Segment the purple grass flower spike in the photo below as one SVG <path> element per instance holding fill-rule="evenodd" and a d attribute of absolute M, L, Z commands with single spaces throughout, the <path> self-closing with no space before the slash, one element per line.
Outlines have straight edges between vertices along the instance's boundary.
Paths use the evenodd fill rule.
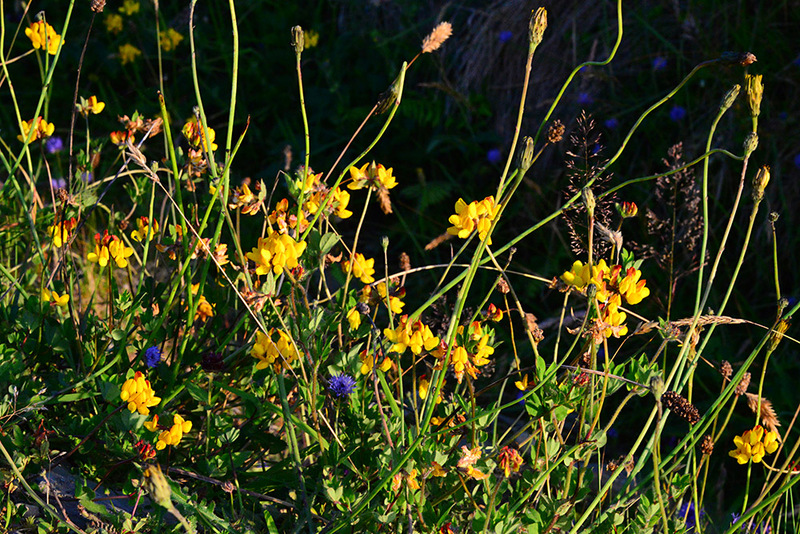
<path fill-rule="evenodd" d="M 680 106 L 675 105 L 669 112 L 670 118 L 673 122 L 678 122 L 682 120 L 686 117 L 687 113 L 686 109 Z"/>
<path fill-rule="evenodd" d="M 48 138 L 45 142 L 45 151 L 49 154 L 54 154 L 62 151 L 64 147 L 64 143 L 62 138 L 57 136 L 53 136 Z"/>
<path fill-rule="evenodd" d="M 513 32 L 506 30 L 502 31 L 499 35 L 499 41 L 502 43 L 508 42 L 513 36 Z"/>
<path fill-rule="evenodd" d="M 665 69 L 667 65 L 667 59 L 661 56 L 657 56 L 659 57 L 654 58 L 652 64 L 652 69 L 655 71 L 659 71 Z"/>
<path fill-rule="evenodd" d="M 341 374 L 339 375 L 335 375 L 330 378 L 328 386 L 329 391 L 336 397 L 341 398 L 345 398 L 352 394 L 355 389 L 356 382 L 352 377 L 346 374 Z"/>
<path fill-rule="evenodd" d="M 500 162 L 502 158 L 502 155 L 500 149 L 494 148 L 488 151 L 486 156 L 488 161 L 492 164 L 496 164 Z"/>
<path fill-rule="evenodd" d="M 161 353 L 157 346 L 152 346 L 145 351 L 144 357 L 146 365 L 150 368 L 154 368 L 160 364 L 162 357 Z"/>

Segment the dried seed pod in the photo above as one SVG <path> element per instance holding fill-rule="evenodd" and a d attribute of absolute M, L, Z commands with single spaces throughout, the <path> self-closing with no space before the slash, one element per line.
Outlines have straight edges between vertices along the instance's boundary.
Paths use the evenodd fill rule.
<path fill-rule="evenodd" d="M 685 420 L 691 425 L 696 424 L 700 418 L 699 410 L 685 398 L 676 392 L 672 391 L 666 391 L 661 397 L 664 406 L 678 416 Z"/>
<path fill-rule="evenodd" d="M 738 397 L 746 393 L 750 383 L 751 377 L 751 373 L 746 372 L 737 386 L 736 385 L 735 393 Z"/>
<path fill-rule="evenodd" d="M 723 361 L 721 365 L 719 370 L 722 375 L 725 379 L 730 379 L 730 376 L 731 378 L 733 372 L 731 364 L 727 361 Z"/>
<path fill-rule="evenodd" d="M 712 438 L 710 435 L 706 435 L 701 442 L 700 449 L 703 455 L 709 456 L 713 453 L 714 443 Z"/>

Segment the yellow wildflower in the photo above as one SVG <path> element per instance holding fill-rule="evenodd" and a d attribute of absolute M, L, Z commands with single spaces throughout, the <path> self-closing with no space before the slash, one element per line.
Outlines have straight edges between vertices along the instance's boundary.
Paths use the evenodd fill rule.
<path fill-rule="evenodd" d="M 499 211 L 499 206 L 495 204 L 495 198 L 490 196 L 479 202 L 475 200 L 468 205 L 461 197 L 455 204 L 455 214 L 450 216 L 448 220 L 453 225 L 446 230 L 449 234 L 458 236 L 460 238 L 465 239 L 477 229 L 479 237 L 482 240 L 486 238 L 493 221 Z M 486 243 L 491 245 L 491 239 Z"/>
<path fill-rule="evenodd" d="M 56 55 L 61 40 L 61 36 L 55 32 L 54 28 L 48 23 L 41 21 L 35 21 L 29 27 L 25 29 L 25 34 L 31 41 L 34 49 L 42 49 L 46 48 L 48 54 L 52 55 Z"/>
<path fill-rule="evenodd" d="M 124 0 L 123 5 L 119 8 L 119 12 L 129 16 L 139 12 L 140 8 L 140 3 L 135 0 Z"/>
<path fill-rule="evenodd" d="M 174 50 L 178 45 L 184 38 L 182 34 L 172 28 L 169 28 L 165 31 L 159 31 L 159 42 L 163 50 L 167 52 Z"/>
<path fill-rule="evenodd" d="M 38 139 L 42 139 L 51 136 L 54 131 L 54 123 L 48 123 L 40 117 L 36 117 L 30 121 L 22 121 L 21 126 L 22 134 L 17 136 L 18 140 L 24 143 L 33 128 L 33 134 L 30 140 L 32 142 Z"/>
<path fill-rule="evenodd" d="M 332 194 L 334 194 L 333 205 L 335 208 L 335 215 L 342 219 L 349 218 L 354 213 L 346 209 L 349 203 L 350 197 L 350 193 L 337 187 Z"/>
<path fill-rule="evenodd" d="M 127 247 L 120 239 L 115 236 L 111 236 L 112 238 L 108 245 L 108 250 L 110 255 L 115 261 L 120 269 L 128 266 L 127 258 L 132 255 L 134 251 L 131 247 Z"/>
<path fill-rule="evenodd" d="M 518 472 L 523 462 L 522 458 L 517 450 L 504 446 L 498 457 L 498 464 L 503 471 L 506 478 L 510 476 L 511 472 Z"/>
<path fill-rule="evenodd" d="M 476 480 L 483 480 L 490 476 L 474 468 L 475 463 L 480 459 L 481 455 L 480 446 L 470 450 L 467 446 L 462 446 L 462 456 L 458 462 L 457 467 L 466 473 L 470 477 Z"/>
<path fill-rule="evenodd" d="M 381 164 L 377 164 L 377 166 L 374 161 L 370 164 L 364 164 L 361 168 L 349 167 L 352 182 L 347 185 L 348 189 L 357 190 L 365 187 L 369 187 L 376 191 L 383 189 L 393 189 L 397 184 L 395 178 L 392 174 L 392 168 L 387 169 Z"/>
<path fill-rule="evenodd" d="M 150 222 L 147 216 L 141 216 L 136 219 L 136 223 L 137 229 L 132 232 L 131 235 L 132 239 L 138 242 L 153 239 L 157 233 L 159 228 L 157 220 Z"/>
<path fill-rule="evenodd" d="M 94 94 L 87 99 L 80 97 L 80 103 L 76 104 L 77 110 L 85 117 L 90 114 L 98 114 L 104 109 L 106 104 L 104 102 L 100 102 Z"/>
<path fill-rule="evenodd" d="M 48 227 L 47 232 L 52 238 L 54 247 L 60 248 L 69 241 L 77 224 L 75 217 L 73 217 L 67 220 Z"/>
<path fill-rule="evenodd" d="M 360 372 L 363 376 L 369 374 L 373 369 L 375 362 L 375 355 L 368 353 L 366 349 L 359 354 L 362 364 L 360 368 Z M 392 367 L 392 363 L 391 358 L 385 357 L 378 367 L 379 370 L 386 372 Z"/>
<path fill-rule="evenodd" d="M 298 260 L 306 248 L 306 242 L 297 243 L 289 234 L 279 234 L 268 227 L 268 235 L 266 239 L 262 237 L 258 239 L 258 243 L 246 257 L 256 263 L 256 275 L 266 274 L 271 270 L 277 275 L 281 274 L 284 268 L 293 269 L 298 266 Z"/>
<path fill-rule="evenodd" d="M 303 32 L 304 36 L 304 45 L 306 49 L 315 47 L 318 45 L 319 37 L 319 33 L 313 30 L 308 30 Z"/>
<path fill-rule="evenodd" d="M 374 265 L 375 259 L 366 259 L 362 253 L 356 253 L 350 261 L 341 263 L 344 271 L 348 273 L 352 272 L 353 275 L 361 280 L 365 284 L 369 284 L 375 281 L 373 276 L 375 272 Z"/>
<path fill-rule="evenodd" d="M 115 131 L 110 133 L 110 139 L 112 143 L 121 148 L 124 148 L 126 145 L 126 141 L 129 137 L 133 143 L 135 137 L 126 130 L 121 131 Z"/>
<path fill-rule="evenodd" d="M 46 288 L 42 289 L 42 300 L 45 302 L 51 302 L 51 305 L 55 306 L 64 307 L 68 305 L 70 299 L 70 295 L 66 293 L 60 296 L 56 291 L 51 291 Z"/>
<path fill-rule="evenodd" d="M 272 364 L 276 372 L 280 371 L 282 367 L 288 368 L 293 361 L 298 358 L 298 351 L 290 336 L 283 331 L 278 329 L 272 328 L 267 335 L 259 330 L 256 334 L 256 340 L 250 352 L 251 355 L 260 361 L 256 365 L 257 370 L 263 369 Z M 277 340 L 274 339 L 276 332 L 278 336 Z"/>
<path fill-rule="evenodd" d="M 349 323 L 351 330 L 357 330 L 361 323 L 361 315 L 357 308 L 353 307 L 347 314 L 347 319 Z"/>
<path fill-rule="evenodd" d="M 619 284 L 619 291 L 624 297 L 627 303 L 633 305 L 637 304 L 650 294 L 649 288 L 645 287 L 646 280 L 640 280 L 641 274 L 640 270 L 631 267 L 626 270 L 626 275 Z"/>
<path fill-rule="evenodd" d="M 104 24 L 108 33 L 116 35 L 122 31 L 123 27 L 123 19 L 121 15 L 113 13 L 108 13 L 104 19 Z"/>
<path fill-rule="evenodd" d="M 120 399 L 124 402 L 128 402 L 127 406 L 130 412 L 137 412 L 143 415 L 149 415 L 149 408 L 158 405 L 161 399 L 155 396 L 154 391 L 151 386 L 149 380 L 146 380 L 143 373 L 137 371 L 133 377 L 125 381 L 121 389 Z"/>
<path fill-rule="evenodd" d="M 118 51 L 119 58 L 122 65 L 126 65 L 127 64 L 135 61 L 142 53 L 140 49 L 129 43 L 119 46 Z"/>
<path fill-rule="evenodd" d="M 408 347 L 415 355 L 419 355 L 423 350 L 430 351 L 439 345 L 439 338 L 434 336 L 429 327 L 418 320 L 409 324 L 408 316 L 404 315 L 400 318 L 398 327 L 395 329 L 388 328 L 384 329 L 384 334 L 391 343 L 393 343 L 389 351 L 403 354 Z"/>
<path fill-rule="evenodd" d="M 776 451 L 778 447 L 777 438 L 776 434 L 772 431 L 766 432 L 762 426 L 756 425 L 753 429 L 745 431 L 741 436 L 734 436 L 734 443 L 737 448 L 729 452 L 729 456 L 736 458 L 739 464 L 744 464 L 751 460 L 755 463 L 760 462 L 765 454 L 770 454 Z"/>
<path fill-rule="evenodd" d="M 215 132 L 213 128 L 209 127 L 203 128 L 196 118 L 191 118 L 184 125 L 182 132 L 184 136 L 192 147 L 196 149 L 200 149 L 201 145 L 204 150 L 208 152 L 210 146 L 210 151 L 214 152 L 218 148 L 214 141 L 215 141 Z M 208 132 L 208 138 L 204 143 L 205 137 L 205 128 Z"/>
<path fill-rule="evenodd" d="M 427 398 L 430 387 L 430 382 L 424 375 L 419 379 L 418 389 L 417 389 L 419 397 L 423 400 Z M 435 404 L 438 404 L 442 402 L 442 395 L 440 390 L 440 392 L 436 399 Z"/>
<path fill-rule="evenodd" d="M 398 315 L 402 313 L 402 309 L 404 306 L 404 304 L 398 296 L 394 295 L 389 295 L 389 307 L 394 315 Z M 382 302 L 386 304 L 387 295 L 386 282 L 380 282 L 376 287 L 377 291 L 380 296 Z M 405 290 L 402 287 L 400 290 L 404 296 Z"/>
<path fill-rule="evenodd" d="M 154 414 L 152 420 L 148 421 L 146 421 L 143 425 L 145 428 L 152 432 L 153 432 L 157 431 L 158 427 L 158 423 L 159 417 L 157 414 Z"/>
<path fill-rule="evenodd" d="M 156 445 L 156 450 L 163 450 L 167 445 L 174 446 L 180 443 L 184 433 L 191 431 L 192 426 L 192 422 L 185 420 L 179 415 L 175 414 L 173 417 L 173 426 L 168 430 L 163 431 L 159 435 Z"/>

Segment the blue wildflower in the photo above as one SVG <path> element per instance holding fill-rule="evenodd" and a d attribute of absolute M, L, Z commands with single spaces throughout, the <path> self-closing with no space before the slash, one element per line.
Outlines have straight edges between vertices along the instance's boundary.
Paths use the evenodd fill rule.
<path fill-rule="evenodd" d="M 680 106 L 676 105 L 669 111 L 670 119 L 675 122 L 681 121 L 686 117 L 687 113 L 686 109 Z"/>
<path fill-rule="evenodd" d="M 49 154 L 54 154 L 60 152 L 64 147 L 64 143 L 62 138 L 57 136 L 50 136 L 45 142 L 45 151 Z"/>
<path fill-rule="evenodd" d="M 693 502 L 683 503 L 678 513 L 679 517 L 683 519 L 687 528 L 687 532 L 693 532 L 697 526 L 696 521 L 694 504 Z M 704 509 L 699 510 L 699 516 L 701 519 L 704 517 L 705 513 Z"/>
<path fill-rule="evenodd" d="M 577 103 L 582 106 L 586 106 L 591 105 L 594 101 L 593 97 L 589 93 L 585 92 L 580 92 L 577 98 Z"/>
<path fill-rule="evenodd" d="M 352 377 L 346 374 L 341 374 L 339 375 L 335 375 L 330 378 L 328 386 L 329 391 L 335 396 L 339 398 L 345 398 L 352 394 L 355 389 L 356 382 Z"/>
<path fill-rule="evenodd" d="M 94 179 L 92 171 L 89 171 L 81 173 L 80 177 L 83 181 L 87 183 L 91 183 Z"/>
<path fill-rule="evenodd" d="M 66 180 L 63 178 L 55 178 L 50 180 L 51 185 L 53 189 L 65 189 L 67 185 Z"/>
<path fill-rule="evenodd" d="M 665 69 L 667 65 L 667 59 L 661 56 L 657 56 L 659 57 L 654 58 L 652 64 L 652 69 L 655 71 L 659 71 Z"/>
<path fill-rule="evenodd" d="M 794 158 L 793 162 L 796 167 L 800 168 L 800 153 L 798 153 Z"/>
<path fill-rule="evenodd" d="M 152 346 L 145 351 L 144 357 L 146 365 L 150 368 L 154 368 L 161 362 L 162 356 L 160 351 L 157 346 Z"/>
<path fill-rule="evenodd" d="M 502 43 L 508 42 L 513 36 L 513 32 L 506 30 L 502 31 L 499 35 L 499 41 Z"/>
<path fill-rule="evenodd" d="M 616 129 L 619 125 L 618 119 L 614 117 L 607 119 L 604 123 L 605 127 L 610 130 L 612 130 Z"/>
<path fill-rule="evenodd" d="M 502 154 L 500 149 L 495 148 L 488 150 L 486 157 L 490 164 L 496 164 L 500 162 L 502 158 Z"/>

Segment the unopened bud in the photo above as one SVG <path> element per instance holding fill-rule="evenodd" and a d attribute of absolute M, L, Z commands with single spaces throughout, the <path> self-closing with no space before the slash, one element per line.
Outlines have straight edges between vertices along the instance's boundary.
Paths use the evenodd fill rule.
<path fill-rule="evenodd" d="M 656 375 L 651 378 L 649 384 L 650 390 L 656 399 L 657 402 L 660 402 L 663 392 L 664 394 L 665 385 L 663 380 L 660 376 Z"/>
<path fill-rule="evenodd" d="M 582 191 L 582 195 L 583 201 L 586 207 L 590 217 L 594 217 L 594 214 L 596 205 L 596 201 L 593 193 L 589 187 L 584 187 Z"/>
<path fill-rule="evenodd" d="M 763 198 L 765 189 L 770 179 L 770 167 L 764 164 L 757 172 L 753 180 L 753 198 L 755 202 L 760 202 Z"/>
<path fill-rule="evenodd" d="M 291 43 L 295 50 L 295 53 L 298 55 L 302 53 L 304 49 L 304 32 L 301 26 L 298 25 L 291 28 L 292 41 Z"/>
<path fill-rule="evenodd" d="M 633 202 L 622 202 L 615 205 L 618 212 L 623 218 L 630 218 L 635 217 L 638 213 L 638 209 L 637 205 Z"/>
<path fill-rule="evenodd" d="M 519 161 L 518 165 L 521 173 L 526 173 L 531 166 L 533 161 L 534 151 L 534 143 L 532 138 L 528 136 L 525 136 L 522 141 L 522 146 L 519 155 Z"/>
<path fill-rule="evenodd" d="M 745 158 L 749 157 L 755 150 L 758 145 L 758 135 L 754 132 L 749 132 L 746 137 L 743 145 Z"/>
<path fill-rule="evenodd" d="M 785 333 L 788 328 L 789 324 L 786 320 L 780 320 L 769 337 L 768 352 L 773 352 L 781 341 Z"/>
<path fill-rule="evenodd" d="M 740 53 L 728 51 L 728 52 L 723 52 L 719 59 L 721 62 L 729 64 L 737 64 L 741 66 L 748 66 L 757 61 L 757 59 L 755 55 L 749 52 Z"/>
<path fill-rule="evenodd" d="M 777 221 L 781 215 L 777 212 L 772 211 L 769 215 L 769 221 L 774 227 L 774 225 Z"/>
<path fill-rule="evenodd" d="M 722 101 L 720 105 L 720 110 L 725 111 L 730 108 L 738 96 L 741 88 L 740 84 L 736 84 L 727 92 Z"/>
<path fill-rule="evenodd" d="M 388 249 L 389 241 L 389 240 L 388 236 L 382 236 L 380 240 L 381 246 L 382 247 L 384 251 Z"/>
<path fill-rule="evenodd" d="M 747 95 L 752 117 L 758 117 L 760 114 L 760 107 L 762 99 L 764 87 L 762 81 L 762 75 L 751 75 L 747 74 L 745 77 L 745 88 Z"/>
<path fill-rule="evenodd" d="M 530 43 L 534 46 L 538 46 L 541 42 L 543 38 L 543 35 L 547 27 L 547 13 L 546 8 L 540 7 L 532 14 L 529 24 L 529 37 Z"/>

